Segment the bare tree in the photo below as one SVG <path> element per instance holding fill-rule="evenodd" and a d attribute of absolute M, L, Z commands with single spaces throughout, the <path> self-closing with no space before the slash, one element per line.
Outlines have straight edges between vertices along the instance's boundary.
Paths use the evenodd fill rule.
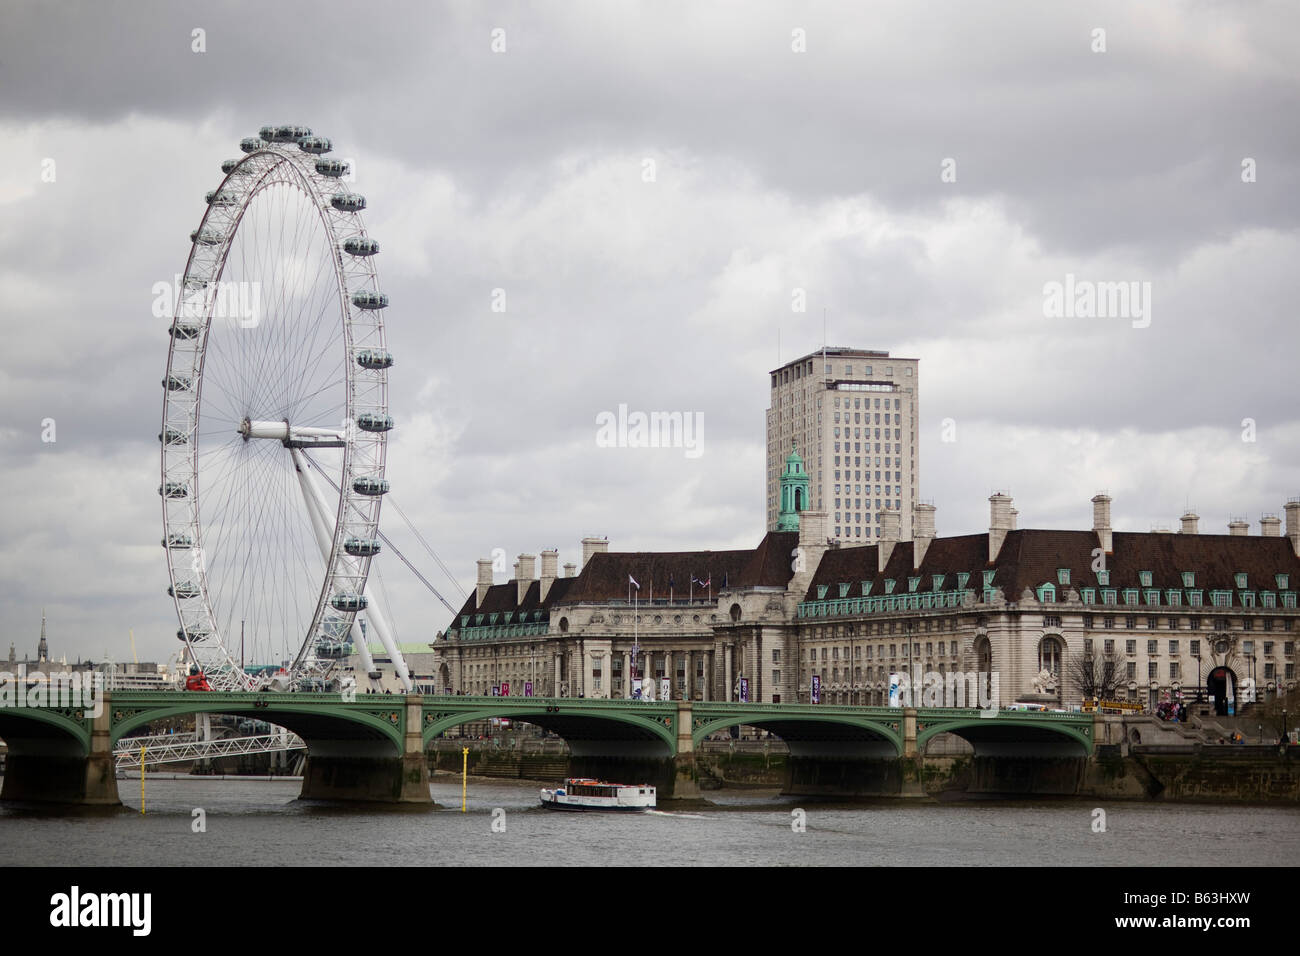
<path fill-rule="evenodd" d="M 1070 655 L 1066 660 L 1065 675 L 1083 699 L 1113 700 L 1117 697 L 1120 681 L 1120 660 L 1113 651 L 1099 654 L 1094 650 L 1090 650 Z"/>

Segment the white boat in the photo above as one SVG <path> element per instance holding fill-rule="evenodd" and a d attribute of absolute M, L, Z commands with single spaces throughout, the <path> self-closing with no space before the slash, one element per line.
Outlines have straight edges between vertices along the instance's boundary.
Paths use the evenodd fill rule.
<path fill-rule="evenodd" d="M 656 808 L 656 788 L 643 784 L 634 785 L 604 782 L 589 778 L 569 778 L 561 787 L 540 789 L 542 807 L 559 810 L 598 810 L 630 812 Z"/>

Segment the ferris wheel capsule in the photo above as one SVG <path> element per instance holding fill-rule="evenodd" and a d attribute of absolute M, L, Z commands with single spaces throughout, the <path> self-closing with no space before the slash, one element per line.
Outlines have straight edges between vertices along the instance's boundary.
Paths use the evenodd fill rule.
<path fill-rule="evenodd" d="M 336 610 L 352 612 L 363 610 L 369 605 L 365 595 L 347 592 L 335 594 L 331 598 L 330 603 Z"/>
<path fill-rule="evenodd" d="M 161 543 L 164 548 L 171 549 L 189 549 L 193 547 L 193 540 L 189 535 L 174 533 L 162 539 Z"/>
<path fill-rule="evenodd" d="M 197 338 L 201 332 L 201 326 L 196 323 L 176 320 L 170 328 L 169 332 L 173 339 L 186 340 L 191 340 Z"/>
<path fill-rule="evenodd" d="M 221 162 L 221 169 L 224 174 L 230 175 L 242 161 L 241 159 L 229 159 Z"/>
<path fill-rule="evenodd" d="M 174 499 L 185 498 L 188 494 L 188 485 L 184 482 L 174 482 L 166 482 L 159 487 L 159 495 L 165 498 Z"/>
<path fill-rule="evenodd" d="M 174 597 L 185 599 L 189 599 L 199 596 L 200 592 L 199 588 L 191 583 L 183 583 L 168 587 L 168 594 Z"/>
<path fill-rule="evenodd" d="M 390 415 L 366 412 L 358 415 L 356 419 L 357 425 L 361 430 L 369 432 L 386 432 L 394 429 L 394 420 Z"/>
<path fill-rule="evenodd" d="M 276 143 L 294 143 L 300 139 L 312 136 L 313 132 L 309 127 L 290 125 L 281 126 L 275 127 L 272 141 Z"/>
<path fill-rule="evenodd" d="M 390 489 L 389 482 L 385 479 L 372 476 L 362 476 L 353 480 L 352 485 L 353 489 L 359 494 L 371 497 L 376 497 L 386 494 Z"/>
<path fill-rule="evenodd" d="M 329 152 L 332 148 L 332 143 L 328 138 L 320 136 L 305 136 L 297 139 L 297 144 L 302 151 L 308 153 L 317 155 Z"/>
<path fill-rule="evenodd" d="M 377 241 L 368 237 L 351 237 L 343 241 L 343 250 L 353 256 L 362 257 L 373 256 L 379 252 L 379 245 Z"/>
<path fill-rule="evenodd" d="M 335 159 L 318 159 L 314 164 L 316 171 L 322 175 L 334 178 L 340 178 L 350 172 L 350 164 L 346 161 Z"/>
<path fill-rule="evenodd" d="M 170 391 L 189 390 L 192 386 L 192 380 L 184 376 L 170 375 L 162 381 L 163 387 Z"/>
<path fill-rule="evenodd" d="M 366 209 L 366 200 L 363 195 L 352 193 L 341 193 L 332 196 L 330 202 L 335 209 L 345 212 L 357 212 Z"/>
<path fill-rule="evenodd" d="M 241 201 L 239 197 L 230 193 L 225 190 L 210 190 L 205 195 L 205 202 L 210 206 L 227 207 L 239 205 Z"/>
<path fill-rule="evenodd" d="M 248 137 L 241 140 L 239 146 L 242 151 L 247 154 L 251 153 L 263 148 L 268 144 L 266 138 L 260 137 Z"/>
<path fill-rule="evenodd" d="M 366 349 L 357 353 L 356 360 L 361 367 L 371 370 L 383 370 L 393 367 L 394 359 L 390 351 L 382 349 Z"/>
<path fill-rule="evenodd" d="M 372 557 L 380 552 L 381 547 L 378 539 L 364 539 L 357 537 L 349 537 L 344 543 L 344 549 L 347 554 L 360 557 Z"/>
<path fill-rule="evenodd" d="M 196 229 L 190 233 L 191 242 L 198 245 L 213 246 L 219 245 L 223 243 L 225 239 L 224 234 L 212 229 Z"/>
<path fill-rule="evenodd" d="M 371 290 L 362 290 L 352 294 L 351 300 L 354 305 L 363 310 L 376 310 L 386 308 L 390 303 L 386 294 Z"/>
<path fill-rule="evenodd" d="M 185 432 L 179 429 L 173 428 L 167 428 L 157 436 L 159 440 L 162 444 L 177 445 L 181 445 L 185 444 L 187 440 L 187 436 Z"/>

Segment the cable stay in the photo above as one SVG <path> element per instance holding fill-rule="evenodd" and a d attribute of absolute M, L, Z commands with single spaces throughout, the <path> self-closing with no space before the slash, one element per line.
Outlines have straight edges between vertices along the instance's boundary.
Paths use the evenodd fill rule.
<path fill-rule="evenodd" d="M 381 529 L 375 529 L 378 536 L 427 589 L 454 615 L 457 611 L 420 571 L 401 552 Z M 323 469 L 307 454 L 303 451 L 303 456 L 336 492 L 340 491 L 339 487 L 328 473 Z M 435 555 L 435 558 L 445 571 L 445 566 Z M 387 503 L 393 504 L 390 496 Z M 425 547 L 433 553 L 426 543 Z"/>

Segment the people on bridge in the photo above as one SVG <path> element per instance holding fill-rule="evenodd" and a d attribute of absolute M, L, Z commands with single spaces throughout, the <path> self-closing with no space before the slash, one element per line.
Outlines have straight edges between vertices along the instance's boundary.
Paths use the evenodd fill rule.
<path fill-rule="evenodd" d="M 212 689 L 204 674 L 200 669 L 197 664 L 192 664 L 188 675 L 185 682 L 185 691 L 211 691 Z"/>

